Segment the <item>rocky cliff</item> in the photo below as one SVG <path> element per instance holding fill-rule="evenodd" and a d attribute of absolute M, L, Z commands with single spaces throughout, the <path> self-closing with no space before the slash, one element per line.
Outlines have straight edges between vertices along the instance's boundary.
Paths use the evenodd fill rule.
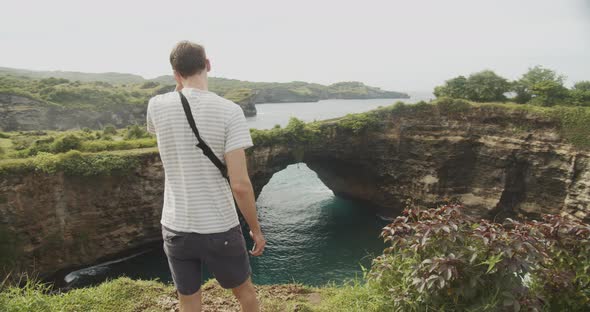
<path fill-rule="evenodd" d="M 317 173 L 320 179 L 338 195 L 367 201 L 379 207 L 379 213 L 385 216 L 395 216 L 404 206 L 404 202 L 409 199 L 422 206 L 430 206 L 449 198 L 460 199 L 473 215 L 492 218 L 518 215 L 537 217 L 542 213 L 566 214 L 590 222 L 590 150 L 569 145 L 562 136 L 562 127 L 555 119 L 525 110 L 516 110 L 493 106 L 472 107 L 461 111 L 451 111 L 435 105 L 421 107 L 382 111 L 373 115 L 378 118 L 368 124 L 346 126 L 340 121 L 324 122 L 316 128 L 316 137 L 303 141 L 290 141 L 289 137 L 265 141 L 248 150 L 249 170 L 257 195 L 274 174 L 290 164 L 303 161 Z M 159 221 L 162 199 L 164 173 L 156 151 L 149 149 L 136 155 L 139 165 L 126 175 L 78 176 L 61 173 L 48 174 L 27 169 L 2 172 L 0 183 L 0 221 L 1 263 L 18 271 L 33 270 L 48 273 L 61 269 L 87 264 L 160 239 Z"/>
<path fill-rule="evenodd" d="M 147 106 L 126 106 L 119 109 L 107 111 L 101 111 L 85 109 L 67 108 L 57 105 L 50 104 L 34 99 L 20 95 L 6 94 L 0 93 L 0 130 L 5 131 L 40 130 L 56 130 L 79 129 L 85 127 L 96 129 L 100 129 L 109 123 L 120 128 L 133 124 L 141 124 L 145 123 L 145 113 Z"/>

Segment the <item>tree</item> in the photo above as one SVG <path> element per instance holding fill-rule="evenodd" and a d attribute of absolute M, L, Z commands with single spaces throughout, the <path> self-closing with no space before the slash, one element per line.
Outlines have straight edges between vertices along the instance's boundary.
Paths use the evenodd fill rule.
<path fill-rule="evenodd" d="M 435 87 L 434 92 L 435 97 L 442 97 L 461 98 L 466 99 L 467 95 L 466 91 L 467 79 L 463 76 L 459 76 L 454 78 L 447 80 L 443 86 L 439 86 Z"/>
<path fill-rule="evenodd" d="M 534 84 L 531 89 L 532 97 L 531 103 L 540 105 L 545 106 L 551 106 L 556 104 L 561 103 L 568 97 L 568 91 L 563 85 L 558 82 L 549 80 L 545 80 Z"/>
<path fill-rule="evenodd" d="M 478 102 L 504 101 L 506 98 L 504 94 L 509 91 L 510 87 L 508 80 L 498 75 L 494 72 L 490 70 L 486 70 L 471 74 L 467 80 L 466 89 L 467 95 L 467 99 Z"/>
<path fill-rule="evenodd" d="M 565 89 L 563 86 L 564 76 L 558 74 L 554 71 L 538 65 L 530 69 L 518 80 L 513 83 L 512 90 L 516 93 L 516 97 L 513 99 L 518 103 L 526 103 L 532 100 L 534 97 L 540 97 L 534 101 L 536 104 L 551 105 L 556 101 L 560 99 L 564 99 L 566 94 Z"/>
<path fill-rule="evenodd" d="M 590 106 L 590 81 L 581 81 L 574 84 L 573 88 L 569 91 L 569 100 L 571 105 L 582 106 Z"/>
<path fill-rule="evenodd" d="M 104 127 L 103 132 L 104 135 L 115 135 L 117 134 L 117 130 L 114 126 L 109 124 Z"/>
<path fill-rule="evenodd" d="M 479 102 L 498 101 L 502 101 L 506 99 L 504 94 L 510 90 L 510 84 L 506 79 L 489 70 L 485 70 L 480 72 L 474 73 L 467 78 L 463 76 L 459 76 L 446 81 L 444 85 L 436 87 L 434 91 L 435 96 L 440 97 L 445 97 L 466 99 Z"/>

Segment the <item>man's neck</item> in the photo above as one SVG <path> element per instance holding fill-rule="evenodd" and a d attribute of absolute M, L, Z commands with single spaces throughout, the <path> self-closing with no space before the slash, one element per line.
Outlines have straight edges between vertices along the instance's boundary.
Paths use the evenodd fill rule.
<path fill-rule="evenodd" d="M 183 88 L 195 88 L 201 90 L 208 91 L 208 80 L 206 75 L 197 75 L 189 77 L 182 82 L 183 84 Z"/>

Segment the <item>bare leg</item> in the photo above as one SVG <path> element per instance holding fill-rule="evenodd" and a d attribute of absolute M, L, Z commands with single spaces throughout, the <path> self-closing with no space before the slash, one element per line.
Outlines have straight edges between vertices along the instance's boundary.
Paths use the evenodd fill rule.
<path fill-rule="evenodd" d="M 180 310 L 180 312 L 200 312 L 201 310 L 201 290 L 200 290 L 195 293 L 191 295 L 183 295 L 179 293 L 178 294 Z"/>
<path fill-rule="evenodd" d="M 232 289 L 233 293 L 240 303 L 243 312 L 259 312 L 259 305 L 258 301 L 256 297 L 256 292 L 254 286 L 249 277 L 244 283 L 237 287 Z"/>

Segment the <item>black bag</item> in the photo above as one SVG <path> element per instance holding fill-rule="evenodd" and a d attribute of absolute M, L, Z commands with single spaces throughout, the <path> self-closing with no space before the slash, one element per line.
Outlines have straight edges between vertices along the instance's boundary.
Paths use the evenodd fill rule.
<path fill-rule="evenodd" d="M 211 161 L 220 171 L 223 177 L 229 181 L 229 179 L 226 165 L 215 155 L 211 149 L 203 140 L 200 136 L 194 120 L 190 106 L 186 98 L 182 92 L 178 91 L 188 122 L 198 141 L 197 147 L 201 149 L 204 155 L 208 157 Z"/>

